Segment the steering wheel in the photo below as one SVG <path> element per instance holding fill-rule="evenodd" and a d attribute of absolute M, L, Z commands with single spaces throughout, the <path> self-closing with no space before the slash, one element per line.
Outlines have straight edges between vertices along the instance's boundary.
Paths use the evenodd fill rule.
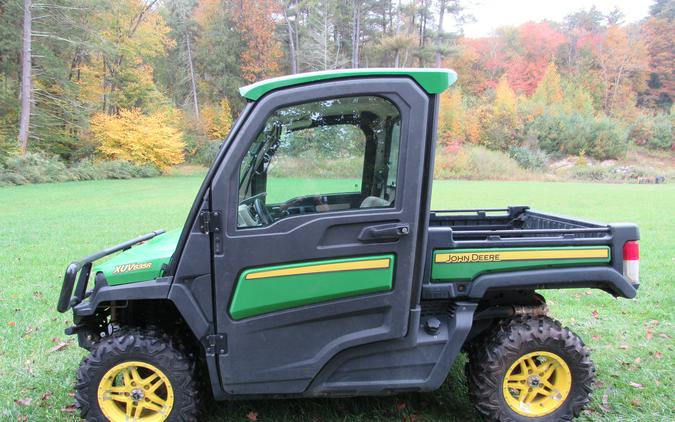
<path fill-rule="evenodd" d="M 274 221 L 263 201 L 263 196 L 255 198 L 253 202 L 253 206 L 259 219 L 262 224 L 266 226 L 272 224 Z"/>
<path fill-rule="evenodd" d="M 256 213 L 258 218 L 258 222 L 264 225 L 268 225 L 273 224 L 274 220 L 265 206 L 264 199 L 266 195 L 266 192 L 261 192 L 243 200 L 239 203 L 242 205 L 248 205 L 252 206 Z"/>

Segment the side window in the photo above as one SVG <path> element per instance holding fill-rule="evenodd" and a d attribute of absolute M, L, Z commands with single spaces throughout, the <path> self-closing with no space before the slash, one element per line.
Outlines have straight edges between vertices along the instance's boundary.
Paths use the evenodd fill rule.
<path fill-rule="evenodd" d="M 394 207 L 400 138 L 400 112 L 389 100 L 374 96 L 338 98 L 306 103 L 280 108 L 271 114 L 241 162 L 239 174 L 238 228 L 266 226 L 286 217 L 302 214 L 343 211 L 362 208 Z"/>

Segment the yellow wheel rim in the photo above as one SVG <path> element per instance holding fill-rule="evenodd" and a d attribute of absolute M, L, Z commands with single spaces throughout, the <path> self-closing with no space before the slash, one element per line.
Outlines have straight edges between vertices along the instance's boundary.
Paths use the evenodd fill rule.
<path fill-rule="evenodd" d="M 503 383 L 503 394 L 506 402 L 512 410 L 521 415 L 531 417 L 538 417 L 550 414 L 559 408 L 565 401 L 569 395 L 572 384 L 572 377 L 568 364 L 559 356 L 550 352 L 536 351 L 522 356 L 513 363 L 506 373 Z"/>
<path fill-rule="evenodd" d="M 169 415 L 174 403 L 174 394 L 171 384 L 165 374 L 155 366 L 144 362 L 130 361 L 116 365 L 108 371 L 100 381 L 97 394 L 99 407 L 106 418 L 113 422 L 121 421 L 154 422 L 164 421 Z"/>

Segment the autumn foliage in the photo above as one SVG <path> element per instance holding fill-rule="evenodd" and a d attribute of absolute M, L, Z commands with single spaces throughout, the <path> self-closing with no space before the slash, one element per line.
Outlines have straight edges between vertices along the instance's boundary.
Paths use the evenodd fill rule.
<path fill-rule="evenodd" d="M 113 116 L 100 113 L 94 116 L 91 122 L 91 129 L 97 144 L 98 151 L 103 158 L 117 160 L 124 160 L 139 164 L 152 164 L 164 172 L 171 166 L 184 162 L 183 151 L 184 145 L 181 133 L 170 125 L 166 113 L 158 112 L 148 115 L 144 114 L 138 109 L 120 110 L 119 115 Z"/>
<path fill-rule="evenodd" d="M 246 103 L 237 90 L 243 85 L 283 74 L 350 67 L 449 67 L 460 75 L 454 87 L 440 96 L 438 135 L 442 153 L 457 151 L 463 147 L 486 148 L 524 160 L 519 164 L 566 159 L 565 154 L 580 154 L 594 159 L 621 158 L 632 145 L 662 151 L 675 149 L 673 142 L 675 83 L 673 71 L 674 0 L 652 0 L 648 16 L 637 22 L 625 22 L 618 10 L 607 13 L 591 6 L 556 21 L 527 22 L 522 25 L 498 28 L 488 36 L 473 39 L 462 35 L 469 1 L 293 0 L 99 0 L 92 2 L 60 0 L 58 8 L 34 1 L 31 101 L 19 101 L 22 62 L 22 2 L 0 2 L 0 153 L 0 163 L 17 154 L 17 124 L 20 115 L 30 116 L 28 150 L 58 157 L 69 165 L 115 157 L 165 168 L 182 160 L 209 166 L 235 117 Z"/>
<path fill-rule="evenodd" d="M 203 108 L 201 116 L 202 130 L 210 140 L 221 140 L 227 137 L 232 126 L 232 117 L 230 105 L 224 98 L 217 106 L 208 105 Z"/>
<path fill-rule="evenodd" d="M 233 3 L 233 14 L 237 30 L 243 42 L 244 46 L 240 57 L 241 61 L 241 75 L 247 81 L 251 82 L 269 77 L 278 75 L 280 68 L 280 60 L 283 55 L 279 41 L 275 37 L 275 23 L 272 15 L 278 12 L 278 4 L 272 0 L 241 0 Z"/>

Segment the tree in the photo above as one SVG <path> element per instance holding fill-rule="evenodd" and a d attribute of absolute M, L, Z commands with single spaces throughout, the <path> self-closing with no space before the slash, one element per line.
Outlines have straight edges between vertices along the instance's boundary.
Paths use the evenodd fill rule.
<path fill-rule="evenodd" d="M 613 26 L 620 25 L 623 23 L 625 16 L 623 12 L 617 7 L 615 6 L 605 17 L 606 20 L 608 25 Z"/>
<path fill-rule="evenodd" d="M 287 31 L 287 38 L 289 53 L 290 74 L 294 74 L 298 72 L 298 50 L 299 46 L 297 14 L 298 4 L 298 0 L 287 0 L 282 3 L 282 9 Z"/>
<path fill-rule="evenodd" d="M 605 18 L 601 11 L 597 9 L 595 5 L 593 5 L 587 10 L 580 10 L 565 17 L 563 24 L 568 31 L 577 28 L 581 28 L 586 32 L 595 33 L 599 32 L 603 29 L 602 25 Z"/>
<path fill-rule="evenodd" d="M 514 90 L 529 95 L 533 92 L 546 71 L 547 64 L 553 60 L 559 46 L 564 43 L 565 37 L 546 22 L 538 23 L 529 22 L 519 27 L 514 39 L 514 45 L 509 47 L 507 51 L 512 57 L 506 64 L 506 74 Z"/>
<path fill-rule="evenodd" d="M 174 64 L 171 68 L 175 70 L 175 63 L 179 64 L 178 71 L 179 75 L 174 88 L 175 91 L 184 91 L 183 98 L 180 99 L 181 103 L 192 103 L 193 112 L 196 117 L 199 118 L 200 111 L 195 70 L 193 49 L 195 44 L 194 40 L 197 36 L 196 31 L 196 24 L 192 18 L 192 13 L 195 6 L 194 0 L 172 0 L 167 3 L 169 11 L 169 19 L 168 24 L 172 29 L 172 36 L 176 45 L 171 54 Z"/>
<path fill-rule="evenodd" d="M 506 76 L 502 76 L 499 81 L 495 89 L 494 112 L 498 115 L 503 115 L 514 116 L 516 113 L 517 98 L 513 89 L 512 89 Z"/>
<path fill-rule="evenodd" d="M 106 0 L 105 4 L 99 4 L 96 12 L 92 18 L 91 29 L 96 31 L 100 40 L 89 53 L 90 64 L 103 71 L 94 70 L 93 74 L 100 75 L 102 90 L 100 109 L 109 114 L 115 114 L 121 108 L 129 108 L 138 107 L 148 109 L 155 108 L 162 96 L 156 87 L 152 78 L 152 61 L 163 55 L 174 44 L 169 35 L 170 29 L 155 8 L 157 0 Z"/>
<path fill-rule="evenodd" d="M 275 23 L 272 15 L 278 12 L 277 3 L 272 0 L 240 0 L 233 5 L 233 15 L 236 27 L 243 43 L 240 55 L 242 77 L 249 82 L 277 75 L 280 69 L 279 63 L 283 54 L 280 47 L 280 43 L 275 39 Z"/>
<path fill-rule="evenodd" d="M 351 62 L 352 68 L 359 68 L 359 52 L 361 32 L 361 22 L 362 14 L 363 0 L 352 0 L 352 51 Z"/>
<path fill-rule="evenodd" d="M 634 29 L 630 31 L 617 26 L 609 26 L 601 38 L 592 38 L 587 41 L 587 47 L 594 53 L 594 60 L 598 67 L 603 90 L 602 99 L 602 107 L 605 113 L 610 114 L 628 103 L 634 104 L 634 92 L 643 88 L 647 66 L 647 49 L 640 37 L 638 31 Z"/>
<path fill-rule="evenodd" d="M 208 105 L 204 107 L 202 118 L 203 124 L 203 129 L 209 140 L 222 140 L 226 138 L 230 131 L 233 123 L 232 118 L 231 109 L 229 104 L 226 99 L 222 99 L 217 106 Z"/>
<path fill-rule="evenodd" d="M 462 91 L 458 88 L 452 88 L 441 94 L 440 98 L 439 115 L 438 132 L 441 143 L 446 144 L 454 142 L 462 142 L 466 139 L 464 131 L 466 115 L 462 97 Z"/>
<path fill-rule="evenodd" d="M 230 105 L 236 110 L 241 107 L 242 101 L 237 92 L 238 88 L 248 82 L 242 76 L 239 60 L 244 44 L 237 29 L 230 2 L 222 0 L 200 0 L 193 12 L 193 19 L 197 25 L 200 36 L 196 39 L 195 58 L 195 69 L 198 76 L 198 88 L 202 103 L 216 104 L 223 98 L 227 98 Z"/>
<path fill-rule="evenodd" d="M 563 100 L 563 93 L 560 75 L 557 70 L 555 63 L 551 62 L 547 67 L 543 77 L 539 83 L 532 97 L 535 101 L 548 105 L 561 103 Z"/>
<path fill-rule="evenodd" d="M 519 145 L 521 138 L 523 128 L 517 112 L 517 97 L 514 91 L 509 84 L 506 76 L 502 76 L 499 81 L 495 89 L 495 99 L 493 103 L 489 108 L 479 111 L 481 118 L 480 122 L 482 138 L 481 143 L 490 148 L 507 151 L 511 148 Z"/>
<path fill-rule="evenodd" d="M 675 42 L 672 37 L 675 32 L 675 2 L 662 0 L 656 2 L 651 9 L 652 16 L 648 18 L 643 26 L 646 43 L 649 55 L 649 70 L 647 89 L 641 93 L 640 103 L 645 105 L 658 107 L 669 112 L 675 98 L 675 77 L 673 77 L 672 68 L 675 61 Z"/>
<path fill-rule="evenodd" d="M 460 25 L 473 18 L 462 14 L 463 10 L 459 0 L 438 0 L 438 23 L 436 29 L 435 62 L 435 67 L 442 67 L 442 58 L 448 54 L 448 48 L 447 44 L 454 41 L 457 37 L 455 34 L 448 34 L 444 28 L 446 13 L 452 16 L 457 24 Z"/>
<path fill-rule="evenodd" d="M 393 53 L 394 58 L 392 65 L 396 68 L 401 67 L 401 54 L 406 52 L 415 45 L 415 39 L 410 35 L 403 33 L 399 33 L 387 37 L 383 37 L 380 41 L 380 48 L 384 51 Z"/>
<path fill-rule="evenodd" d="M 339 38 L 339 34 L 335 35 L 335 28 L 331 18 L 331 11 L 328 6 L 328 1 L 318 5 L 309 12 L 305 26 L 306 31 L 300 51 L 301 62 L 303 69 L 310 70 L 325 70 L 343 67 L 348 62 L 341 57 L 341 43 Z"/>
<path fill-rule="evenodd" d="M 31 28 L 32 22 L 31 10 L 32 4 L 32 0 L 24 0 L 23 38 L 22 55 L 21 100 L 21 110 L 19 136 L 19 141 L 23 155 L 27 152 L 28 144 L 31 107 L 31 89 L 32 85 L 31 66 L 31 36 L 32 32 Z"/>

